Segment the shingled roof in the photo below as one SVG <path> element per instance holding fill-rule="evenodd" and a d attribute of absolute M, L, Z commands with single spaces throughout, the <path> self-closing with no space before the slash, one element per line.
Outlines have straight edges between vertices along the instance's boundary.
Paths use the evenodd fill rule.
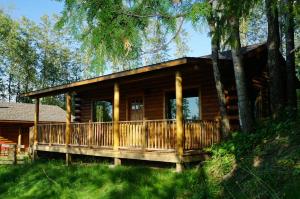
<path fill-rule="evenodd" d="M 34 104 L 20 103 L 4 102 L 0 102 L 0 121 L 16 121 L 33 122 L 34 120 L 35 106 Z M 39 121 L 42 122 L 65 122 L 66 118 L 66 112 L 61 108 L 57 106 L 49 105 L 40 105 L 39 108 L 40 108 Z"/>
<path fill-rule="evenodd" d="M 242 54 L 246 54 L 250 52 L 259 48 L 265 48 L 267 47 L 265 41 L 264 43 L 260 43 L 251 45 L 245 46 L 241 48 L 241 52 Z M 225 51 L 219 52 L 219 59 L 230 60 L 232 60 L 232 55 L 231 50 L 229 50 Z M 201 58 L 207 58 L 211 59 L 212 58 L 211 54 L 203 56 L 199 57 Z"/>

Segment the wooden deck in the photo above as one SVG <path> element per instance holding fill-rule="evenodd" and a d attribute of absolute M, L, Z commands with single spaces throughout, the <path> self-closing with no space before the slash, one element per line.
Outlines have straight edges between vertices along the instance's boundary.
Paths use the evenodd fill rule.
<path fill-rule="evenodd" d="M 66 146 L 66 124 L 38 124 L 38 141 L 33 150 L 40 151 L 57 152 L 61 153 L 87 155 L 105 157 L 144 160 L 176 163 L 181 162 L 188 162 L 201 160 L 202 149 L 220 141 L 219 126 L 217 121 L 202 121 L 192 120 L 184 122 L 184 139 L 183 143 L 184 149 L 183 157 L 179 157 L 176 148 L 176 120 L 145 120 L 143 121 L 122 121 L 118 123 L 119 129 L 119 145 L 117 149 L 114 149 L 113 122 L 81 123 L 71 123 L 70 144 Z"/>

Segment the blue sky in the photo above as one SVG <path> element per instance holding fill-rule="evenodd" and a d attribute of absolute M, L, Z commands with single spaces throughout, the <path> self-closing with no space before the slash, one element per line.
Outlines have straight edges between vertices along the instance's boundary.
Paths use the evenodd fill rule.
<path fill-rule="evenodd" d="M 39 22 L 41 16 L 46 15 L 60 14 L 63 8 L 63 3 L 61 2 L 50 0 L 0 0 L 0 8 L 3 9 L 14 18 L 19 19 L 22 15 L 36 22 Z M 185 25 L 186 30 L 189 34 L 188 46 L 189 46 L 191 50 L 188 54 L 188 56 L 198 56 L 208 54 L 210 53 L 210 39 L 208 36 L 207 28 L 201 28 L 204 30 L 200 32 L 195 32 L 190 25 Z"/>

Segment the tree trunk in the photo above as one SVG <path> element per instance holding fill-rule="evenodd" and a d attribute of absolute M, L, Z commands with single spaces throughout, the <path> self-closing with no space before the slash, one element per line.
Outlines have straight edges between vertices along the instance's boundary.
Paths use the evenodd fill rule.
<path fill-rule="evenodd" d="M 13 75 L 9 74 L 8 83 L 8 101 L 11 102 L 12 91 L 12 87 L 11 89 L 12 85 L 12 76 Z"/>
<path fill-rule="evenodd" d="M 294 26 L 293 5 L 293 0 L 285 0 L 285 10 L 284 8 L 285 14 L 285 21 L 286 29 L 285 33 L 286 43 L 286 73 L 287 77 L 286 82 L 287 102 L 288 107 L 290 111 L 296 112 L 297 105 L 296 98 L 295 76 L 295 55 L 294 51 L 293 51 L 295 47 L 294 38 Z"/>
<path fill-rule="evenodd" d="M 268 23 L 268 39 L 267 43 L 268 53 L 268 67 L 270 78 L 270 105 L 272 116 L 273 118 L 277 118 L 279 113 L 280 109 L 282 109 L 284 104 L 284 92 L 283 87 L 284 75 L 282 75 L 283 71 L 281 70 L 280 61 L 280 50 L 279 52 L 280 44 L 279 27 L 278 20 L 278 16 L 277 1 L 273 0 L 265 0 L 267 17 Z"/>
<path fill-rule="evenodd" d="M 221 116 L 221 127 L 222 135 L 223 137 L 227 137 L 230 130 L 230 126 L 228 117 L 226 109 L 226 99 L 225 97 L 223 85 L 221 81 L 221 77 L 219 67 L 219 42 L 220 44 L 219 36 L 217 32 L 217 30 L 215 20 L 211 19 L 212 20 L 208 20 L 211 34 L 211 40 L 212 60 L 213 70 L 215 82 L 216 89 L 218 98 L 220 114 Z"/>
<path fill-rule="evenodd" d="M 251 102 L 248 95 L 246 78 L 243 64 L 243 60 L 241 52 L 240 34 L 239 31 L 239 20 L 235 17 L 234 16 L 231 20 L 231 24 L 233 32 L 232 33 L 232 44 L 231 49 L 234 68 L 236 86 L 237 90 L 238 101 L 239 119 L 241 128 L 243 132 L 250 132 L 253 130 L 253 126 L 254 122 L 253 117 L 251 105 Z"/>

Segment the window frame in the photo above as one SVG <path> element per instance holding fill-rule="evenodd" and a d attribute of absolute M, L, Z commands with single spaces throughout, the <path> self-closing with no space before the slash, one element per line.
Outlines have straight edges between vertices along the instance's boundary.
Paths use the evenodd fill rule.
<path fill-rule="evenodd" d="M 199 103 L 198 107 L 199 115 L 199 120 L 202 120 L 203 113 L 202 112 L 202 96 L 201 87 L 187 87 L 183 88 L 183 99 L 184 97 L 184 92 L 186 91 L 193 90 L 198 91 L 198 95 L 193 97 L 198 97 Z M 174 89 L 166 89 L 164 90 L 163 105 L 163 113 L 164 119 L 168 119 L 168 102 L 169 96 L 168 98 L 169 93 L 174 92 L 175 94 L 175 98 L 174 98 L 176 101 L 176 90 Z M 176 120 L 176 117 L 175 118 Z"/>
<path fill-rule="evenodd" d="M 111 121 L 105 121 L 108 122 L 113 122 L 114 107 L 113 100 L 112 98 L 101 98 L 99 99 L 92 99 L 91 102 L 91 117 L 90 121 L 93 122 L 102 122 L 100 121 L 95 121 L 95 115 L 94 111 L 95 107 L 95 103 L 99 101 L 102 102 L 100 101 L 105 102 L 110 102 L 111 104 L 112 109 L 111 118 L 112 118 Z"/>

